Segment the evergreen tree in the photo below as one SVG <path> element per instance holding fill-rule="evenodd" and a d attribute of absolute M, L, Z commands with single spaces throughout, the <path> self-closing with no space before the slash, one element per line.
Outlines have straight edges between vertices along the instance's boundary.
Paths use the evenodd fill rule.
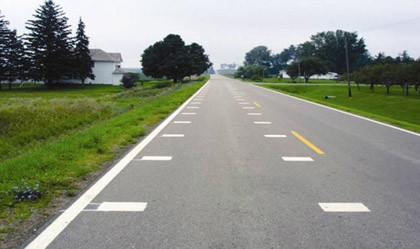
<path fill-rule="evenodd" d="M 0 83 L 6 80 L 7 60 L 8 48 L 7 44 L 10 42 L 8 40 L 10 36 L 10 31 L 7 26 L 9 23 L 8 21 L 4 19 L 4 15 L 1 14 L 1 11 L 0 14 Z M 1 83 L 0 85 L 0 90 L 1 88 Z"/>
<path fill-rule="evenodd" d="M 85 34 L 85 24 L 80 17 L 78 27 L 76 34 L 76 44 L 74 54 L 74 58 L 75 66 L 74 64 L 75 72 L 75 77 L 80 80 L 84 85 L 86 78 L 94 79 L 95 77 L 92 72 L 92 68 L 94 64 L 93 60 L 91 59 L 90 52 L 88 46 L 89 46 L 89 42 L 88 38 Z"/>
<path fill-rule="evenodd" d="M 12 30 L 14 31 L 9 32 L 9 36 L 7 45 L 8 49 L 8 52 L 6 56 L 7 60 L 6 67 L 5 81 L 6 79 L 9 83 L 9 88 L 10 90 L 13 82 L 19 79 L 22 80 L 26 79 L 27 67 L 28 64 L 26 54 L 25 48 L 21 39 L 17 34 L 16 30 Z"/>
<path fill-rule="evenodd" d="M 40 81 L 44 81 L 47 85 L 51 85 L 55 82 L 65 78 L 70 78 L 73 76 L 71 67 L 72 57 L 72 42 L 70 38 L 71 32 L 67 23 L 68 19 L 60 6 L 55 4 L 52 0 L 46 0 L 36 11 L 34 20 L 28 20 L 26 28 L 31 31 L 26 37 L 28 49 L 31 53 L 30 54 L 31 64 L 34 66 L 31 69 L 31 78 Z"/>

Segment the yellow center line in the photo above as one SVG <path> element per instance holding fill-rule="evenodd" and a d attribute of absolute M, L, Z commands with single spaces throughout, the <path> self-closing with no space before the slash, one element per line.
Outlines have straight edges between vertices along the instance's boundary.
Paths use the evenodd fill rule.
<path fill-rule="evenodd" d="M 313 144 L 300 135 L 296 132 L 295 131 L 291 131 L 291 133 L 304 143 L 313 150 L 317 153 L 321 155 L 325 154 L 325 153 Z"/>
<path fill-rule="evenodd" d="M 261 107 L 261 105 L 259 103 L 255 102 L 253 102 L 257 107 Z"/>

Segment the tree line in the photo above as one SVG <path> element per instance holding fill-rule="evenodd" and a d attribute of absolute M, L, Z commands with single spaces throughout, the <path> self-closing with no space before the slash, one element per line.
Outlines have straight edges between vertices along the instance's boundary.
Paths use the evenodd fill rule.
<path fill-rule="evenodd" d="M 26 27 L 30 32 L 19 37 L 16 30 L 12 30 L 8 27 L 9 23 L 5 18 L 5 16 L 0 14 L 0 82 L 8 82 L 11 89 L 11 82 L 19 80 L 23 81 L 28 80 L 41 81 L 50 86 L 68 79 L 77 79 L 84 83 L 87 78 L 95 79 L 92 73 L 93 62 L 90 56 L 89 47 L 89 40 L 85 33 L 85 25 L 80 17 L 75 37 L 71 37 L 70 25 L 67 24 L 68 20 L 62 8 L 51 0 L 46 0 L 35 12 L 34 19 L 26 21 Z"/>
<path fill-rule="evenodd" d="M 141 57 L 141 61 L 143 69 L 143 73 L 148 76 L 156 78 L 166 78 L 171 79 L 175 82 L 183 81 L 184 77 L 195 75 L 200 75 L 207 71 L 212 65 L 202 46 L 196 43 L 188 44 L 187 46 L 180 36 L 175 34 L 170 34 L 161 41 L 159 41 L 145 49 Z"/>
<path fill-rule="evenodd" d="M 363 38 L 359 38 L 357 32 L 350 32 L 339 30 L 334 31 L 320 32 L 310 37 L 310 40 L 298 45 L 291 45 L 280 53 L 276 54 L 272 53 L 266 46 L 259 46 L 246 53 L 244 65 L 237 70 L 235 77 L 242 77 L 255 80 L 259 80 L 270 75 L 279 75 L 280 71 L 285 70 L 288 75 L 294 80 L 302 76 L 307 83 L 311 76 L 331 72 L 343 75 L 347 72 L 346 53 L 347 51 L 349 70 L 352 75 L 352 80 L 362 83 L 368 84 L 372 84 L 372 90 L 374 84 L 380 84 L 389 85 L 392 83 L 380 83 L 383 82 L 390 82 L 392 77 L 393 84 L 415 85 L 418 91 L 416 68 L 417 62 L 404 51 L 396 59 L 381 53 L 375 56 L 371 56 L 367 49 Z"/>

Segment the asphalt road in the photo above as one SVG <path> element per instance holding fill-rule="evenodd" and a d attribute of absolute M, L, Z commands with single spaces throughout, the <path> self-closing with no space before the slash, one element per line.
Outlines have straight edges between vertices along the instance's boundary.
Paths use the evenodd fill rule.
<path fill-rule="evenodd" d="M 214 75 L 208 84 L 158 129 L 138 148 L 128 156 L 105 176 L 108 180 L 100 180 L 35 240 L 26 248 L 111 248 L 364 248 L 420 248 L 420 136 L 328 109 L 248 84 Z"/>

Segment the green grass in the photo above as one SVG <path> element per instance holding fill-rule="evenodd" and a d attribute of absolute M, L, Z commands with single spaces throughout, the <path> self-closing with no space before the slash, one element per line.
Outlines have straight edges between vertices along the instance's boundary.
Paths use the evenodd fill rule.
<path fill-rule="evenodd" d="M 86 175 L 101 168 L 104 163 L 113 159 L 122 148 L 137 141 L 140 136 L 144 135 L 148 127 L 152 127 L 180 105 L 194 93 L 206 82 L 208 78 L 201 78 L 200 80 L 184 84 L 176 84 L 157 82 L 150 82 L 141 87 L 131 90 L 125 90 L 119 87 L 109 86 L 88 86 L 82 89 L 46 89 L 42 88 L 28 89 L 22 89 L 0 92 L 0 119 L 3 125 L 7 127 L 0 135 L 2 147 L 7 143 L 7 148 L 1 150 L 0 159 L 0 229 L 1 233 L 8 233 L 19 220 L 25 220 L 34 212 L 42 212 L 55 197 L 62 196 L 76 196 L 77 182 L 84 179 Z M 38 183 L 45 194 L 41 199 L 34 201 L 24 201 L 20 202 L 14 199 L 10 192 L 13 187 L 22 185 L 22 179 L 26 180 L 31 187 Z"/>
<path fill-rule="evenodd" d="M 420 132 L 420 95 L 412 89 L 410 96 L 404 96 L 400 87 L 395 87 L 391 88 L 391 94 L 387 95 L 385 87 L 377 87 L 374 93 L 370 92 L 369 87 L 362 85 L 359 91 L 356 87 L 352 88 L 353 97 L 349 98 L 347 95 L 347 87 L 339 86 L 298 86 L 272 84 L 262 86 L 264 87 L 285 93 L 339 109 L 368 117 L 394 125 L 414 131 Z M 325 100 L 325 96 L 337 96 L 334 98 Z"/>
<path fill-rule="evenodd" d="M 258 81 L 258 83 L 294 83 L 298 84 L 300 83 L 304 83 L 304 79 L 302 77 L 300 81 L 300 82 L 297 83 L 297 79 L 296 82 L 289 78 L 281 78 L 271 77 L 269 78 L 264 78 Z M 347 82 L 334 80 L 322 79 L 320 79 L 310 78 L 308 84 L 347 84 Z M 248 82 L 256 82 L 249 79 L 243 79 L 243 81 Z"/>

